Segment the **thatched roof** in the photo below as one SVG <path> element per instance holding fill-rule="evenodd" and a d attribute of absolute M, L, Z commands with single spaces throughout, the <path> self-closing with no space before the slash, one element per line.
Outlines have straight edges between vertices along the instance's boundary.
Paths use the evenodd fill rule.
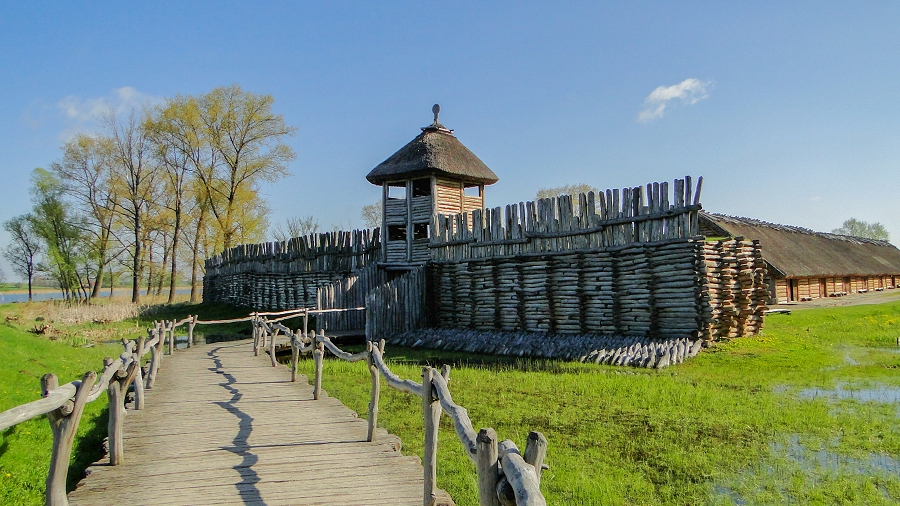
<path fill-rule="evenodd" d="M 857 237 L 817 232 L 799 227 L 779 225 L 752 219 L 701 212 L 701 228 L 708 228 L 718 235 L 736 237 L 741 236 L 749 240 L 759 240 L 764 259 L 776 272 L 785 277 L 826 277 L 892 275 L 900 274 L 900 250 L 889 242 Z"/>
<path fill-rule="evenodd" d="M 452 135 L 452 131 L 436 122 L 430 126 L 422 129 L 422 133 L 372 170 L 366 177 L 368 181 L 374 184 L 380 184 L 386 181 L 406 179 L 433 175 L 444 176 L 474 184 L 492 184 L 498 181 L 498 177 L 474 154 Z"/>

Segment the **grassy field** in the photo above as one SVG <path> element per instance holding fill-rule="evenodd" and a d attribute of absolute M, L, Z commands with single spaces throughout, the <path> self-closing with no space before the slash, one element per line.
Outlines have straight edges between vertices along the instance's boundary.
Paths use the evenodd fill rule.
<path fill-rule="evenodd" d="M 522 447 L 529 430 L 541 430 L 551 442 L 542 487 L 550 504 L 896 504 L 900 499 L 900 347 L 900 302 L 877 305 L 795 311 L 792 315 L 771 315 L 763 336 L 721 343 L 685 364 L 658 372 L 551 361 L 519 360 L 394 348 L 386 350 L 391 368 L 402 377 L 419 379 L 422 365 L 452 364 L 451 387 L 455 401 L 468 409 L 475 428 L 490 426 Z M 198 313 L 205 319 L 239 314 L 230 308 L 178 305 L 156 308 L 120 323 L 98 324 L 89 322 L 60 324 L 52 340 L 24 332 L 52 312 L 49 304 L 0 305 L 0 316 L 19 316 L 19 321 L 0 323 L 0 410 L 38 397 L 40 375 L 53 370 L 66 382 L 99 365 L 101 356 L 117 354 L 119 347 L 101 345 L 122 335 L 137 337 L 152 320 Z M 45 418 L 0 433 L 0 504 L 39 504 L 49 455 L 50 435 Z M 449 420 L 444 416 L 440 432 L 438 485 L 451 493 L 459 506 L 475 504 L 475 470 L 463 453 Z M 379 423 L 403 439 L 405 454 L 422 454 L 421 402 L 410 395 L 383 388 Z M 366 366 L 328 359 L 324 379 L 325 389 L 365 417 L 369 393 Z M 85 463 L 97 458 L 96 446 L 105 435 L 105 409 L 101 400 L 91 406 L 80 431 L 85 435 L 70 474 L 79 474 Z M 244 325 L 202 329 L 209 334 L 247 332 Z M 312 360 L 303 360 L 300 371 L 312 375 Z"/>
<path fill-rule="evenodd" d="M 522 449 L 529 430 L 542 431 L 551 442 L 542 487 L 550 504 L 598 505 L 603 504 L 896 504 L 900 499 L 900 351 L 895 342 L 900 333 L 900 303 L 830 309 L 813 309 L 769 317 L 764 335 L 720 344 L 687 363 L 658 372 L 548 361 L 482 359 L 470 356 L 431 353 L 406 349 L 387 349 L 393 371 L 405 378 L 420 378 L 422 364 L 452 363 L 451 386 L 455 401 L 468 409 L 475 428 L 493 426 L 501 437 L 513 439 Z M 475 504 L 475 474 L 454 434 L 449 418 L 443 417 L 440 435 L 438 481 L 462 506 Z M 379 423 L 402 438 L 407 453 L 421 455 L 423 435 L 419 400 L 407 394 L 383 389 Z M 323 387 L 365 417 L 368 403 L 368 376 L 363 365 L 328 360 Z M 868 402 L 839 397 L 851 395 L 881 398 Z M 307 359 L 301 370 L 311 376 L 314 368 Z"/>

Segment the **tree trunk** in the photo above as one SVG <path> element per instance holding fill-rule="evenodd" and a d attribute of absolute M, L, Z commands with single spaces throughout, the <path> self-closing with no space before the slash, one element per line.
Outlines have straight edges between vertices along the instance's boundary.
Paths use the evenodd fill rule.
<path fill-rule="evenodd" d="M 139 286 L 141 270 L 140 268 L 142 251 L 141 244 L 141 239 L 140 220 L 136 209 L 135 211 L 134 220 L 135 249 L 133 257 L 133 271 L 132 276 L 133 280 L 132 287 L 132 302 L 136 304 L 140 303 L 140 288 Z"/>
<path fill-rule="evenodd" d="M 190 302 L 195 303 L 199 301 L 197 281 L 198 272 L 198 259 L 200 240 L 205 221 L 207 209 L 206 210 L 206 205 L 202 205 L 200 210 L 193 247 L 192 256 L 191 285 Z"/>
<path fill-rule="evenodd" d="M 174 225 L 171 258 L 171 271 L 169 289 L 168 303 L 170 304 L 174 303 L 176 287 L 177 257 L 177 248 L 180 230 L 181 214 L 180 204 L 176 204 L 175 217 L 175 221 Z"/>

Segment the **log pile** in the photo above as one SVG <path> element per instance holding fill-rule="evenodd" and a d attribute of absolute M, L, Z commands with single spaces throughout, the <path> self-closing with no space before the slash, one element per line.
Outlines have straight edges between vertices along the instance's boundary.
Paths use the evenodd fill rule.
<path fill-rule="evenodd" d="M 765 267 L 759 241 L 748 241 L 738 238 L 729 240 L 704 243 L 702 268 L 704 284 L 701 299 L 704 303 L 703 319 L 705 326 L 704 338 L 712 339 L 731 338 L 758 334 L 763 326 L 765 313 L 770 295 L 765 279 Z"/>
<path fill-rule="evenodd" d="M 385 341 L 392 345 L 453 351 L 462 351 L 467 353 L 570 360 L 600 364 L 660 369 L 679 363 L 698 354 L 705 343 L 701 338 L 674 338 L 654 339 L 645 337 L 586 334 L 552 336 L 545 333 L 519 331 L 515 332 L 428 328 L 391 336 Z"/>

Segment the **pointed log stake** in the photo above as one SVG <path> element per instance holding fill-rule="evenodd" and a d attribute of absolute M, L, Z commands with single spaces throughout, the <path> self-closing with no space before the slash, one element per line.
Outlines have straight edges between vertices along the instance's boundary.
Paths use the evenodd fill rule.
<path fill-rule="evenodd" d="M 485 428 L 480 430 L 476 440 L 476 460 L 479 506 L 500 506 L 496 491 L 497 487 L 499 469 L 498 464 L 498 440 L 496 432 L 493 428 Z"/>
<path fill-rule="evenodd" d="M 371 378 L 372 386 L 369 407 L 367 442 L 375 442 L 375 432 L 377 425 L 380 395 L 380 375 L 372 357 L 374 343 L 368 340 L 367 345 L 367 353 L 368 351 L 367 363 Z"/>
<path fill-rule="evenodd" d="M 432 380 L 435 373 L 434 369 L 429 366 L 424 366 L 422 374 L 422 403 L 425 433 L 423 466 L 424 474 L 423 506 L 432 506 L 437 498 L 436 475 L 436 464 L 438 437 L 438 431 L 441 412 L 440 403 L 436 401 L 434 387 Z"/>
<path fill-rule="evenodd" d="M 45 505 L 50 506 L 67 506 L 66 488 L 67 474 L 74 439 L 86 402 L 97 376 L 95 372 L 91 371 L 85 374 L 80 384 L 77 388 L 74 400 L 47 414 L 53 436 L 53 448 L 48 475 L 46 480 Z M 43 396 L 47 397 L 48 393 L 58 387 L 58 378 L 53 374 L 46 374 L 41 379 Z"/>
<path fill-rule="evenodd" d="M 314 400 L 319 400 L 321 393 L 321 389 L 324 355 L 324 344 L 321 342 L 315 342 L 315 350 L 313 351 L 313 355 L 315 366 L 314 391 Z M 324 336 L 324 331 L 320 331 L 320 336 Z"/>

